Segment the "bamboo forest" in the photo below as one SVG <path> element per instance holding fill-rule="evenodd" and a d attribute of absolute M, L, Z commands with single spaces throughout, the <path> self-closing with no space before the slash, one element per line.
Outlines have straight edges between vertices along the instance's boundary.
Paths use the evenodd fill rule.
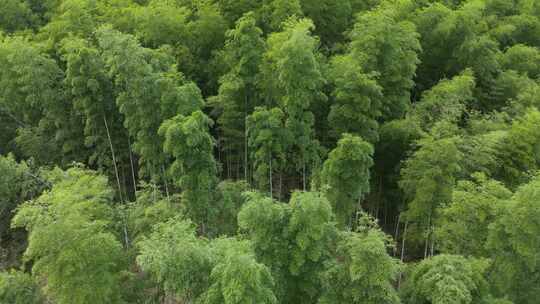
<path fill-rule="evenodd" d="M 0 0 L 0 304 L 540 304 L 540 0 Z"/>

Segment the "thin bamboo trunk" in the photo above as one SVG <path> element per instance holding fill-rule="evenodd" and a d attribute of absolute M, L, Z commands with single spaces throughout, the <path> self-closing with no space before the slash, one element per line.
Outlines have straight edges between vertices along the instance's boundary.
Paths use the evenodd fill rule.
<path fill-rule="evenodd" d="M 103 116 L 103 118 L 107 134 L 109 144 L 112 156 L 113 163 L 117 182 L 120 199 L 120 200 L 123 204 L 123 199 L 122 192 L 119 175 L 118 169 L 116 161 L 116 158 L 111 138 L 108 126 L 107 120 L 105 116 Z"/>
<path fill-rule="evenodd" d="M 247 183 L 248 177 L 248 143 L 247 118 L 247 114 L 248 94 L 245 95 L 244 106 L 244 111 L 245 109 L 244 118 L 244 138 L 245 136 L 244 143 L 244 179 Z"/>
<path fill-rule="evenodd" d="M 127 136 L 128 140 L 128 145 L 130 161 L 131 171 L 132 180 L 135 199 L 136 201 L 137 191 L 137 185 L 136 181 L 134 168 L 133 157 L 131 146 L 130 136 L 129 135 Z"/>
<path fill-rule="evenodd" d="M 396 224 L 394 240 L 396 241 L 398 240 L 399 232 L 399 227 L 401 216 L 401 214 L 398 214 Z M 398 255 L 397 254 L 397 247 L 398 246 L 394 247 L 394 256 Z"/>
<path fill-rule="evenodd" d="M 162 164 L 161 170 L 162 168 L 162 172 L 164 184 L 166 192 L 166 194 L 168 202 L 170 202 L 170 197 L 169 190 L 168 186 L 167 179 L 165 172 L 165 169 L 163 165 Z"/>
<path fill-rule="evenodd" d="M 272 165 L 272 158 L 270 153 L 269 162 L 269 177 L 270 193 L 270 197 L 273 198 L 273 180 L 272 182 L 273 177 L 272 170 L 273 170 Z"/>
<path fill-rule="evenodd" d="M 303 191 L 306 191 L 306 165 L 304 159 L 303 161 L 303 169 L 302 167 L 303 173 L 302 173 L 303 175 Z"/>
<path fill-rule="evenodd" d="M 427 257 L 428 253 L 428 247 L 431 235 L 431 218 L 432 216 L 431 211 L 428 218 L 428 224 L 427 233 L 425 241 L 424 255 L 424 259 Z"/>
<path fill-rule="evenodd" d="M 405 250 L 406 238 L 408 225 L 408 221 L 407 219 L 405 223 L 404 230 L 402 240 L 401 252 L 400 259 L 401 263 L 405 262 L 404 261 Z M 397 288 L 399 291 L 400 287 L 402 278 L 402 273 L 400 272 L 398 280 L 398 284 Z"/>

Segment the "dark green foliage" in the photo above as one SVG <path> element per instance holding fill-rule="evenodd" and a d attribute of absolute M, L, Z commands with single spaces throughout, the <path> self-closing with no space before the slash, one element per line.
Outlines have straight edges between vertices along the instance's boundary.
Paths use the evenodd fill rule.
<path fill-rule="evenodd" d="M 344 133 L 353 133 L 361 136 L 372 143 L 376 142 L 379 138 L 378 129 L 378 119 L 382 116 L 381 109 L 382 93 L 382 89 L 372 75 L 364 73 L 361 65 L 352 55 L 335 57 L 332 63 L 331 77 L 335 85 L 333 96 L 336 102 L 332 106 L 328 116 L 329 123 L 332 127 L 337 137 Z"/>
<path fill-rule="evenodd" d="M 414 84 L 413 78 L 419 61 L 418 56 L 421 48 L 414 24 L 399 19 L 397 8 L 382 5 L 376 9 L 359 15 L 349 35 L 351 39 L 350 50 L 352 55 L 358 60 L 366 73 L 373 73 L 382 90 L 383 97 L 382 102 L 382 114 L 385 119 L 402 118 L 410 103 L 409 92 Z"/>
<path fill-rule="evenodd" d="M 26 1 L 12 0 L 5 0 L 0 3 L 0 30 L 9 33 L 19 30 L 23 30 L 31 27 L 35 21 L 36 17 L 33 13 Z"/>

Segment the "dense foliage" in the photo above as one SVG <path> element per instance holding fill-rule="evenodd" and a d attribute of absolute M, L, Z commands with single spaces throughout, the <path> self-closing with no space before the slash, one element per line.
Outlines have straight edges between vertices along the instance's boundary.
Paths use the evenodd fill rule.
<path fill-rule="evenodd" d="M 172 303 L 227 304 L 254 303 L 283 304 L 537 304 L 540 291 L 540 0 L 0 0 L 0 304 Z"/>

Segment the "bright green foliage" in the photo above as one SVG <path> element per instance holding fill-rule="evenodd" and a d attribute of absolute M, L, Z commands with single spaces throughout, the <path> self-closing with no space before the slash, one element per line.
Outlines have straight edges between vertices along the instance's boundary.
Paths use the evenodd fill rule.
<path fill-rule="evenodd" d="M 219 258 L 211 272 L 210 279 L 212 282 L 204 296 L 202 303 L 209 304 L 231 304 L 252 303 L 271 304 L 278 303 L 273 292 L 273 279 L 268 268 L 256 261 L 255 256 L 248 242 L 241 242 L 229 239 L 222 239 L 215 242 L 219 243 L 215 246 L 218 251 Z"/>
<path fill-rule="evenodd" d="M 272 274 L 277 284 L 277 294 L 280 301 L 288 303 L 314 303 L 320 292 L 318 274 L 322 269 L 322 262 L 327 258 L 331 235 L 333 234 L 332 213 L 330 204 L 320 193 L 312 192 L 294 192 L 288 205 L 276 202 L 255 193 L 248 194 L 248 201 L 241 211 L 238 216 L 240 229 L 245 232 L 253 243 L 258 259 L 272 270 Z"/>
<path fill-rule="evenodd" d="M 140 238 L 147 236 L 152 232 L 152 228 L 155 224 L 165 222 L 170 219 L 182 215 L 184 211 L 183 207 L 180 203 L 180 199 L 177 194 L 167 199 L 155 184 L 144 184 L 139 185 L 139 189 L 136 194 L 136 201 L 128 204 L 122 212 L 124 212 L 122 222 L 126 227 L 129 240 L 133 243 L 137 243 Z"/>
<path fill-rule="evenodd" d="M 172 218 L 166 222 L 155 225 L 153 231 L 148 238 L 145 238 L 138 243 L 140 250 L 140 254 L 137 258 L 138 265 L 145 271 L 151 274 L 155 281 L 167 292 L 175 295 L 179 300 L 188 301 L 194 300 L 202 294 L 208 286 L 210 280 L 209 275 L 212 268 L 211 257 L 207 242 L 202 239 L 198 239 L 195 235 L 195 231 L 196 227 L 189 221 L 182 220 L 179 218 Z"/>
<path fill-rule="evenodd" d="M 494 131 L 490 131 L 473 136 L 465 137 L 463 141 L 459 143 L 459 150 L 468 157 L 463 159 L 461 164 L 462 170 L 461 176 L 468 177 L 479 172 L 486 174 L 488 176 L 493 176 L 499 171 L 499 163 L 500 149 L 502 144 L 506 138 L 507 134 L 505 130 L 498 130 Z M 485 125 L 485 121 L 480 121 L 479 123 Z"/>
<path fill-rule="evenodd" d="M 450 80 L 443 80 L 428 91 L 424 92 L 421 101 L 416 104 L 413 112 L 413 116 L 424 129 L 429 130 L 438 120 L 445 120 L 457 123 L 461 118 L 465 110 L 469 105 L 473 98 L 473 92 L 475 85 L 474 77 L 468 71 L 460 75 L 455 77 Z"/>
<path fill-rule="evenodd" d="M 269 191 L 272 195 L 273 191 L 272 183 L 273 181 L 273 172 L 279 170 L 283 170 L 286 165 L 285 161 L 287 150 L 292 140 L 291 135 L 285 127 L 285 114 L 278 108 L 273 108 L 269 110 L 265 108 L 256 108 L 254 112 L 249 116 L 247 121 L 249 138 L 248 141 L 255 169 L 254 176 L 261 190 L 270 185 Z"/>
<path fill-rule="evenodd" d="M 145 271 L 149 272 L 158 284 L 164 288 L 169 295 L 180 301 L 194 301 L 198 303 L 216 304 L 221 303 L 277 303 L 272 290 L 273 280 L 268 269 L 263 265 L 257 262 L 249 242 L 230 239 L 216 239 L 210 242 L 196 237 L 195 232 L 196 227 L 189 221 L 173 218 L 166 222 L 157 224 L 150 236 L 139 242 L 141 253 L 137 258 L 137 262 Z"/>
<path fill-rule="evenodd" d="M 33 278 L 28 274 L 18 271 L 11 271 L 9 272 L 0 272 L 0 303 L 21 304 L 40 304 L 45 303 L 44 298 L 39 288 Z"/>
<path fill-rule="evenodd" d="M 449 255 L 440 255 L 425 260 L 414 266 L 407 278 L 406 284 L 403 288 L 402 297 L 403 303 L 408 304 L 466 304 L 481 303 L 489 297 L 487 287 L 487 283 L 483 276 L 487 269 L 488 264 L 485 260 L 467 259 L 461 256 Z"/>
<path fill-rule="evenodd" d="M 201 111 L 197 111 L 188 116 L 179 115 L 163 123 L 159 130 L 159 135 L 164 138 L 164 151 L 174 158 L 174 161 L 169 169 L 170 174 L 176 183 L 183 191 L 182 197 L 187 207 L 187 211 L 195 222 L 200 225 L 203 232 L 208 224 L 211 212 L 216 212 L 212 206 L 213 199 L 213 195 L 217 182 L 217 165 L 213 155 L 214 144 L 214 140 L 209 133 L 209 129 L 214 122 Z"/>
<path fill-rule="evenodd" d="M 440 250 L 447 253 L 458 254 L 466 256 L 489 257 L 491 253 L 485 248 L 488 237 L 488 227 L 501 216 L 507 205 L 507 200 L 511 197 L 512 193 L 499 182 L 489 179 L 483 174 L 478 173 L 473 175 L 474 181 L 460 181 L 453 192 L 451 203 L 443 208 L 440 213 L 440 219 L 437 223 L 436 236 Z"/>
<path fill-rule="evenodd" d="M 540 245 L 539 231 L 540 227 L 538 220 L 540 213 L 539 195 L 540 179 L 536 176 L 532 181 L 519 188 L 503 213 L 490 228 L 488 247 L 493 258 L 494 275 L 490 277 L 500 293 L 508 296 L 516 303 L 535 303 L 540 293 L 538 272 L 540 268 L 540 260 L 538 256 Z"/>
<path fill-rule="evenodd" d="M 264 264 L 270 266 L 273 272 L 277 271 L 285 267 L 287 260 L 287 245 L 283 241 L 284 233 L 283 229 L 287 224 L 289 213 L 287 205 L 281 204 L 275 201 L 271 198 L 255 192 L 249 192 L 245 194 L 247 201 L 238 215 L 238 225 L 240 230 L 248 235 L 250 240 L 253 242 L 255 251 L 258 259 Z M 273 274 L 276 279 L 276 283 L 280 283 L 274 273 Z"/>
<path fill-rule="evenodd" d="M 311 103 L 322 100 L 326 98 L 322 91 L 323 79 L 317 54 L 318 40 L 310 34 L 314 24 L 308 19 L 295 20 L 291 19 L 285 23 L 283 32 L 271 34 L 268 40 L 268 50 L 265 56 L 272 75 L 265 75 L 265 77 L 272 77 L 277 89 L 281 91 L 279 103 L 286 115 L 286 125 L 295 139 L 294 146 L 295 163 L 302 172 L 303 188 L 306 189 L 308 166 L 316 161 L 318 157 L 318 143 L 314 138 L 313 130 L 314 116 L 310 109 Z"/>
<path fill-rule="evenodd" d="M 399 187 L 403 192 L 408 203 L 406 215 L 407 219 L 415 223 L 426 232 L 426 245 L 430 237 L 433 222 L 438 216 L 439 211 L 438 208 L 450 202 L 452 198 L 452 192 L 457 174 L 461 171 L 460 164 L 463 157 L 457 146 L 458 137 L 441 137 L 431 135 L 421 139 L 417 143 L 419 148 L 411 157 L 407 159 L 401 171 L 401 179 L 399 182 Z"/>
<path fill-rule="evenodd" d="M 506 51 L 501 59 L 502 67 L 506 69 L 513 70 L 527 75 L 532 78 L 537 78 L 540 74 L 540 52 L 537 48 L 519 44 L 511 47 Z"/>
<path fill-rule="evenodd" d="M 338 221 L 341 227 L 350 226 L 350 222 L 351 216 L 359 206 L 360 202 L 370 190 L 370 170 L 373 165 L 373 146 L 360 138 L 360 137 L 348 134 L 343 134 L 343 136 L 339 141 L 337 147 L 329 153 L 328 158 L 324 163 L 321 174 L 322 184 L 326 187 L 325 194 L 332 205 Z"/>
<path fill-rule="evenodd" d="M 501 176 L 506 183 L 513 187 L 527 180 L 529 175 L 537 170 L 540 163 L 537 152 L 540 147 L 540 135 L 538 125 L 540 122 L 540 112 L 535 109 L 530 109 L 523 117 L 519 117 L 514 121 L 503 142 L 501 148 L 501 156 L 502 160 L 501 167 Z"/>
<path fill-rule="evenodd" d="M 107 179 L 93 172 L 78 168 L 74 168 L 67 171 L 55 170 L 51 172 L 52 189 L 33 201 L 29 201 L 21 206 L 13 220 L 13 227 L 25 227 L 29 234 L 28 247 L 25 253 L 25 260 L 33 262 L 32 271 L 34 275 L 46 282 L 46 294 L 60 304 L 69 303 L 119 303 L 119 286 L 121 259 L 121 245 L 107 228 L 110 222 L 112 212 L 108 205 L 112 203 L 112 191 L 107 184 Z"/>
<path fill-rule="evenodd" d="M 322 279 L 324 291 L 318 303 L 322 304 L 345 303 L 363 303 L 367 304 L 394 303 L 400 303 L 398 295 L 391 282 L 396 278 L 400 268 L 399 261 L 391 257 L 387 252 L 390 242 L 390 238 L 377 228 L 362 227 L 368 229 L 363 229 L 357 232 L 341 232 L 337 241 L 336 251 L 333 259 L 328 262 L 327 270 L 323 274 Z"/>
<path fill-rule="evenodd" d="M 526 74 L 519 73 L 514 70 L 507 70 L 499 74 L 496 79 L 493 80 L 492 90 L 490 93 L 491 97 L 490 102 L 491 106 L 501 107 L 509 104 L 519 96 L 522 92 L 535 86 L 538 84 L 533 80 L 529 78 Z"/>
<path fill-rule="evenodd" d="M 312 271 L 315 267 L 311 263 L 316 263 L 323 258 L 326 249 L 325 240 L 331 227 L 332 213 L 329 202 L 321 194 L 314 192 L 295 192 L 291 198 L 290 202 L 291 210 L 287 231 L 293 242 L 291 250 L 292 259 L 289 268 L 293 275 L 297 275 L 304 271 Z"/>
<path fill-rule="evenodd" d="M 511 108 L 515 111 L 517 115 L 523 115 L 527 112 L 529 108 L 533 108 L 540 109 L 540 98 L 538 92 L 540 92 L 540 85 L 536 84 L 532 85 L 529 85 L 523 88 L 520 88 L 519 92 L 515 99 L 511 104 Z"/>
<path fill-rule="evenodd" d="M 382 106 L 382 111 L 384 119 L 400 118 L 405 114 L 410 102 L 410 89 L 414 86 L 413 78 L 419 61 L 418 54 L 421 49 L 418 35 L 413 24 L 399 19 L 399 11 L 390 7 L 382 6 L 377 9 L 359 15 L 353 29 L 349 34 L 351 41 L 350 47 L 351 55 L 360 60 L 364 73 L 374 73 L 383 93 Z"/>
<path fill-rule="evenodd" d="M 372 143 L 376 142 L 379 138 L 378 131 L 378 120 L 381 116 L 382 88 L 377 84 L 374 75 L 364 73 L 362 65 L 351 55 L 345 56 L 337 56 L 332 61 L 331 77 L 332 81 L 335 85 L 333 96 L 335 100 L 328 115 L 328 120 L 335 133 L 336 137 L 340 137 L 341 133 L 352 133 L 358 135 Z"/>

